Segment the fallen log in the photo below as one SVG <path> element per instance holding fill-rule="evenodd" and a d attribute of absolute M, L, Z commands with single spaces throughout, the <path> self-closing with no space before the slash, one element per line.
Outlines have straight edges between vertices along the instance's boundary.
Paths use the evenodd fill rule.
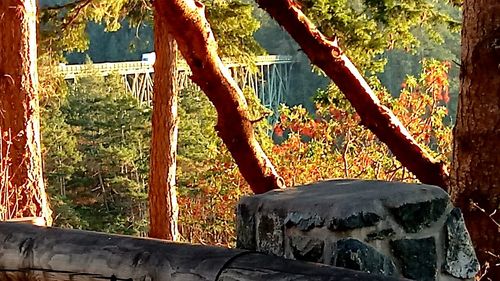
<path fill-rule="evenodd" d="M 169 242 L 155 239 L 139 238 L 76 230 L 41 227 L 24 224 L 1 222 L 0 227 L 0 280 L 19 281 L 57 281 L 61 280 L 82 281 L 122 280 L 135 281 L 176 281 L 193 280 L 197 281 L 214 280 L 236 281 L 251 280 L 361 280 L 397 280 L 391 278 L 322 265 L 290 260 L 242 250 Z"/>

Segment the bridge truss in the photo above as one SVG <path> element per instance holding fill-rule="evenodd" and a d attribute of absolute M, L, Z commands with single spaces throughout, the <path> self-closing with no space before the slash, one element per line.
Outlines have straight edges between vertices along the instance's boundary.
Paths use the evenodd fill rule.
<path fill-rule="evenodd" d="M 292 56 L 258 56 L 253 66 L 251 65 L 228 61 L 224 61 L 234 79 L 242 89 L 249 88 L 253 90 L 264 106 L 272 110 L 274 114 L 270 121 L 276 121 L 279 105 L 284 102 L 284 98 L 290 87 L 290 75 L 293 64 Z M 66 80 L 77 82 L 79 77 L 86 76 L 96 72 L 103 76 L 107 76 L 113 73 L 117 73 L 122 76 L 123 84 L 127 91 L 135 97 L 141 102 L 151 104 L 153 89 L 154 69 L 151 63 L 139 61 L 135 62 L 99 63 L 88 65 L 60 65 L 59 70 L 64 76 Z M 179 62 L 177 69 L 177 85 L 178 89 L 182 89 L 195 86 L 189 78 L 191 71 L 185 62 Z"/>

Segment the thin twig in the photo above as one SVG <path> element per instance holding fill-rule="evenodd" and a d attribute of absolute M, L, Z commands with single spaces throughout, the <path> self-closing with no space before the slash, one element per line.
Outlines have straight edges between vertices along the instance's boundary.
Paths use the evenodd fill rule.
<path fill-rule="evenodd" d="M 488 216 L 493 223 L 497 226 L 499 231 L 500 231 L 500 223 L 496 221 L 493 217 L 496 213 L 496 210 L 495 210 L 490 214 L 487 213 L 485 209 L 481 208 L 478 204 L 472 201 L 471 200 L 471 205 L 476 208 L 482 212 L 487 216 Z"/>
<path fill-rule="evenodd" d="M 62 29 L 65 29 L 73 23 L 79 15 L 82 10 L 92 2 L 92 0 L 85 0 L 77 9 L 76 7 L 76 10 L 72 16 L 67 23 L 66 23 L 62 25 Z"/>
<path fill-rule="evenodd" d="M 342 156 L 344 168 L 344 176 L 347 178 L 349 178 L 349 169 L 347 157 L 347 154 L 351 140 L 350 135 L 350 130 L 348 130 L 346 134 L 346 138 L 347 138 Z"/>
<path fill-rule="evenodd" d="M 42 7 L 41 9 L 42 11 L 47 10 L 59 10 L 67 8 L 73 8 L 82 3 L 88 0 L 76 0 L 78 1 L 70 2 L 65 4 L 59 5 L 50 6 L 46 7 Z"/>

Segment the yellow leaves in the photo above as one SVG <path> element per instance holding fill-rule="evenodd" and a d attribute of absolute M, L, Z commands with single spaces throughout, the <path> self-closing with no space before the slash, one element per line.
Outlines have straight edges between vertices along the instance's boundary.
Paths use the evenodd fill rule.
<path fill-rule="evenodd" d="M 106 26 L 105 31 L 117 31 L 121 26 L 120 21 L 123 20 L 126 14 L 124 11 L 126 7 L 127 1 L 123 0 L 103 0 L 99 1 L 93 1 L 93 3 L 86 8 L 86 15 L 88 19 L 93 21 L 97 23 L 104 22 Z"/>

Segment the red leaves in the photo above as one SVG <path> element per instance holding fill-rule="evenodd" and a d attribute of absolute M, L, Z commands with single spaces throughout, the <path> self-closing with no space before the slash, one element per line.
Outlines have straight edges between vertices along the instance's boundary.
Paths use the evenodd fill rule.
<path fill-rule="evenodd" d="M 276 135 L 278 137 L 283 137 L 284 130 L 283 129 L 279 123 L 275 125 L 273 131 L 275 136 Z"/>
<path fill-rule="evenodd" d="M 425 83 L 428 87 L 431 92 L 435 100 L 440 101 L 445 103 L 445 104 L 449 102 L 449 93 L 448 72 L 451 67 L 450 62 L 444 61 L 446 62 L 430 61 L 425 61 L 424 64 L 426 64 L 425 73 Z"/>
<path fill-rule="evenodd" d="M 378 140 L 374 134 L 359 125 L 361 119 L 348 104 L 341 102 L 335 104 L 323 105 L 318 104 L 314 117 L 301 108 L 284 108 L 280 117 L 280 122 L 274 126 L 275 135 L 284 138 L 282 142 L 274 146 L 271 156 L 278 165 L 280 173 L 290 185 L 307 183 L 327 178 L 338 177 L 374 178 L 389 180 L 401 180 L 416 181 L 415 177 L 403 168 L 400 163 L 395 160 L 393 154 Z M 446 78 L 443 73 L 435 74 L 435 68 L 427 69 L 435 64 L 429 62 L 424 65 L 425 71 L 419 78 L 410 78 L 403 83 L 405 87 L 398 98 L 394 98 L 384 92 L 378 93 L 380 99 L 390 106 L 401 122 L 412 134 L 416 141 L 434 149 L 425 149 L 438 156 L 440 160 L 445 162 L 451 150 L 451 129 L 443 123 L 443 118 L 447 108 L 437 105 L 433 90 L 447 84 L 446 80 L 437 80 L 441 85 L 428 84 L 429 80 L 426 75 L 433 75 L 432 80 L 436 77 Z"/>

